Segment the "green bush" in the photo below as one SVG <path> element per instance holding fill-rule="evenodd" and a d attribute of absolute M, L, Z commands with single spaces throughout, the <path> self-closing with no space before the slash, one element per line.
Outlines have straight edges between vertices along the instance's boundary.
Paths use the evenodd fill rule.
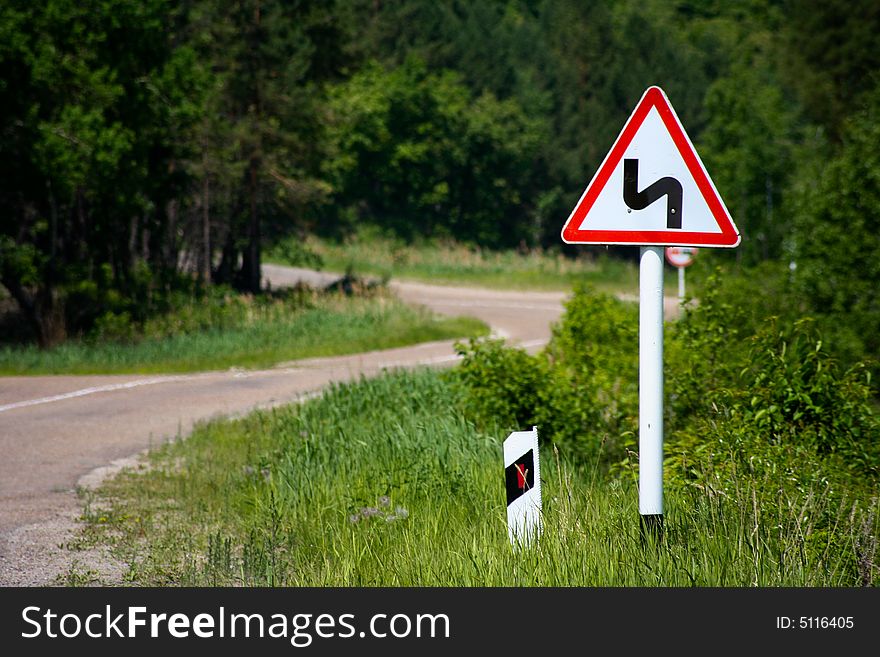
<path fill-rule="evenodd" d="M 89 334 L 90 341 L 95 342 L 124 342 L 131 341 L 135 337 L 137 330 L 132 321 L 130 313 L 126 311 L 117 313 L 108 311 L 96 319 L 93 327 Z"/>
<path fill-rule="evenodd" d="M 789 275 L 780 268 L 765 267 L 758 272 L 716 278 L 708 284 L 698 306 L 689 310 L 681 321 L 667 328 L 667 400 L 665 481 L 678 494 L 690 489 L 727 499 L 736 506 L 754 509 L 755 524 L 776 522 L 769 510 L 778 508 L 780 516 L 798 509 L 797 533 L 806 560 L 822 564 L 830 553 L 841 559 L 834 567 L 848 573 L 854 581 L 871 582 L 873 577 L 865 546 L 877 545 L 876 532 L 866 525 L 861 547 L 833 545 L 840 520 L 876 503 L 877 484 L 880 479 L 880 427 L 874 410 L 870 371 L 864 364 L 842 365 L 836 356 L 839 343 L 823 340 L 825 324 L 802 316 L 804 309 L 791 289 Z"/>
<path fill-rule="evenodd" d="M 874 411 L 870 371 L 864 364 L 841 365 L 822 339 L 818 322 L 798 317 L 802 309 L 792 299 L 787 270 L 767 266 L 754 275 L 713 276 L 707 283 L 698 305 L 689 308 L 682 320 L 666 326 L 666 431 L 667 483 L 677 489 L 696 487 L 731 495 L 748 487 L 757 496 L 793 495 L 825 485 L 831 503 L 871 494 L 880 478 L 880 424 Z M 638 423 L 638 307 L 580 288 L 570 300 L 546 350 L 536 356 L 492 342 L 473 342 L 459 348 L 465 360 L 456 374 L 466 390 L 464 408 L 481 426 L 497 425 L 507 431 L 538 425 L 542 440 L 554 443 L 579 461 L 620 473 L 630 471 Z"/>
<path fill-rule="evenodd" d="M 290 236 L 280 240 L 269 249 L 267 254 L 268 258 L 278 260 L 290 266 L 301 267 L 319 270 L 324 268 L 324 260 L 321 255 L 310 248 L 306 240 L 300 236 Z"/>
<path fill-rule="evenodd" d="M 823 349 L 823 343 L 811 321 L 804 318 L 785 331 L 771 321 L 765 330 L 753 336 L 747 367 L 741 372 L 740 411 L 772 444 L 787 441 L 801 443 L 814 449 L 820 455 L 838 453 L 870 466 L 865 440 L 877 435 L 878 424 L 870 408 L 870 379 L 863 366 L 856 366 L 844 372 L 840 371 L 836 363 Z M 748 405 L 743 404 L 748 397 Z"/>
<path fill-rule="evenodd" d="M 748 276 L 715 277 L 709 281 L 699 305 L 688 310 L 681 321 L 667 328 L 666 404 L 667 449 L 675 460 L 691 461 L 683 452 L 695 453 L 704 445 L 716 445 L 717 436 L 735 427 L 736 445 L 750 444 L 753 449 L 779 448 L 778 459 L 786 460 L 793 445 L 798 445 L 798 460 L 808 455 L 814 461 L 835 455 L 863 474 L 877 475 L 879 424 L 873 412 L 870 370 L 862 363 L 842 367 L 822 336 L 822 324 L 805 317 L 798 318 L 801 312 L 785 275 L 766 267 Z"/>
<path fill-rule="evenodd" d="M 506 348 L 501 341 L 472 342 L 458 347 L 464 359 L 457 375 L 467 391 L 465 409 L 481 425 L 497 424 L 505 430 L 523 429 L 535 425 L 539 426 L 542 440 L 553 443 L 578 458 L 609 465 L 622 457 L 627 437 L 636 427 L 638 398 L 637 385 L 637 314 L 631 306 L 606 295 L 596 295 L 589 288 L 580 287 L 566 305 L 566 314 L 553 330 L 553 339 L 545 352 L 532 357 L 520 349 Z"/>
<path fill-rule="evenodd" d="M 737 359 L 731 358 L 722 374 L 716 367 L 711 385 L 704 385 L 698 403 L 696 395 L 699 384 L 686 375 L 670 377 L 671 417 L 667 433 L 667 453 L 671 480 L 689 484 L 711 472 L 715 485 L 730 486 L 738 473 L 754 471 L 759 464 L 769 464 L 770 470 L 782 473 L 774 488 L 797 487 L 801 477 L 792 473 L 820 473 L 833 479 L 838 489 L 849 487 L 854 480 L 876 481 L 880 464 L 880 426 L 871 406 L 870 374 L 861 364 L 843 371 L 825 351 L 813 321 L 801 320 L 785 327 L 772 318 L 764 329 L 749 338 L 747 345 Z M 703 461 L 695 471 L 694 462 Z"/>
<path fill-rule="evenodd" d="M 579 286 L 566 304 L 564 314 L 552 332 L 553 337 L 548 349 L 550 359 L 586 377 L 594 377 L 603 370 L 615 370 L 621 378 L 630 378 L 638 369 L 638 307 L 630 303 L 623 302 L 610 295 L 597 293 L 592 287 Z"/>
<path fill-rule="evenodd" d="M 540 400 L 540 389 L 546 376 L 546 368 L 540 359 L 531 356 L 524 350 L 505 347 L 502 340 L 492 340 L 478 341 L 472 340 L 466 344 L 458 343 L 456 347 L 459 354 L 463 356 L 463 361 L 456 373 L 468 391 L 465 406 L 472 418 L 484 425 L 495 423 L 508 430 L 526 429 L 536 423 Z"/>

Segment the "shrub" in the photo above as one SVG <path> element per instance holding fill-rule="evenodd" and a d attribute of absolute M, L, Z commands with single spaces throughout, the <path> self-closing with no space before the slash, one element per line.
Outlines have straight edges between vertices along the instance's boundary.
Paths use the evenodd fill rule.
<path fill-rule="evenodd" d="M 771 317 L 763 328 L 750 337 L 738 357 L 731 357 L 723 371 L 716 367 L 711 385 L 703 385 L 687 376 L 671 377 L 670 396 L 675 398 L 667 439 L 667 451 L 671 477 L 686 483 L 702 478 L 691 468 L 696 460 L 703 460 L 700 473 L 712 472 L 716 485 L 729 486 L 737 472 L 754 472 L 756 464 L 769 463 L 772 470 L 785 474 L 772 486 L 784 487 L 801 479 L 792 472 L 822 472 L 839 486 L 848 486 L 852 477 L 877 479 L 880 462 L 880 426 L 871 406 L 870 374 L 862 364 L 843 371 L 826 351 L 813 321 L 805 319 L 787 325 Z M 695 396 L 699 388 L 703 396 Z"/>
<path fill-rule="evenodd" d="M 841 366 L 822 340 L 821 326 L 808 318 L 798 318 L 801 308 L 792 302 L 787 270 L 765 266 L 758 275 L 711 278 L 697 306 L 689 309 L 682 321 L 666 327 L 666 434 L 667 482 L 677 488 L 697 487 L 731 495 L 745 487 L 769 499 L 824 487 L 831 501 L 870 494 L 880 477 L 880 425 L 874 412 L 870 370 L 864 365 Z M 635 442 L 638 413 L 638 370 L 637 307 L 581 288 L 572 296 L 546 350 L 536 356 L 492 342 L 474 342 L 460 349 L 465 361 L 457 374 L 466 391 L 464 406 L 467 413 L 484 425 L 494 423 L 507 430 L 537 425 L 543 440 L 555 442 L 575 458 L 619 472 L 629 469 L 627 446 Z"/>
<path fill-rule="evenodd" d="M 544 353 L 532 357 L 520 349 L 506 348 L 501 341 L 472 342 L 458 347 L 464 359 L 457 375 L 467 391 L 465 409 L 481 425 L 496 424 L 507 431 L 538 425 L 542 440 L 552 442 L 576 457 L 594 462 L 599 458 L 606 466 L 623 456 L 624 436 L 635 429 L 638 399 L 637 388 L 637 317 L 631 306 L 605 295 L 596 295 L 589 288 L 581 287 L 566 305 L 566 314 L 553 331 L 553 339 Z"/>
<path fill-rule="evenodd" d="M 472 341 L 466 344 L 458 343 L 455 347 L 464 360 L 457 372 L 460 381 L 468 391 L 465 407 L 470 416 L 483 425 L 496 424 L 508 430 L 526 429 L 536 423 L 540 399 L 540 389 L 546 374 L 546 368 L 540 359 L 531 356 L 524 350 L 505 347 L 503 341 L 498 340 Z"/>

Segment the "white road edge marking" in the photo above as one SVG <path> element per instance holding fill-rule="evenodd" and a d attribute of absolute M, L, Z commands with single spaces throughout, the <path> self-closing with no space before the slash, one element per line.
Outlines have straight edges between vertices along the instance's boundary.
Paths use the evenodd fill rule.
<path fill-rule="evenodd" d="M 0 413 L 20 408 L 66 400 L 98 393 L 124 390 L 142 386 L 164 383 L 191 380 L 198 376 L 177 375 L 138 380 L 122 383 L 91 387 L 57 395 L 16 402 L 0 406 Z M 457 354 L 424 359 L 415 362 L 416 365 L 429 365 L 460 360 L 461 356 Z M 536 347 L 546 345 L 549 340 L 543 339 L 537 339 L 516 344 L 515 347 L 524 348 Z M 380 364 L 380 369 L 387 369 L 402 366 L 412 365 L 413 361 L 392 361 L 392 362 Z M 234 370 L 233 375 L 236 379 L 250 374 L 242 374 L 240 370 Z"/>
<path fill-rule="evenodd" d="M 132 381 L 124 383 L 91 387 L 57 395 L 16 402 L 0 406 L 0 412 L 36 405 L 60 401 L 92 394 L 133 388 L 147 385 L 192 379 L 193 376 L 175 376 L 158 377 Z"/>

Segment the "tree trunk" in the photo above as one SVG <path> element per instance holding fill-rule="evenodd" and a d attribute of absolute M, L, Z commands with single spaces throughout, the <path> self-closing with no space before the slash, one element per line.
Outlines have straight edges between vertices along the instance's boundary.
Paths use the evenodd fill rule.
<path fill-rule="evenodd" d="M 63 302 L 54 288 L 44 288 L 37 293 L 34 305 L 36 326 L 38 333 L 38 341 L 41 348 L 47 349 L 63 343 L 67 338 L 67 328 Z"/>
<path fill-rule="evenodd" d="M 249 173 L 250 217 L 248 232 L 248 245 L 244 253 L 242 269 L 244 288 L 255 295 L 260 292 L 261 274 L 261 234 L 257 198 L 257 171 L 259 164 L 256 158 L 250 160 Z"/>
<path fill-rule="evenodd" d="M 53 287 L 47 286 L 36 291 L 32 292 L 21 285 L 20 281 L 4 275 L 2 282 L 18 305 L 27 322 L 31 325 L 37 337 L 38 343 L 41 348 L 49 348 L 64 342 L 67 338 L 66 318 L 64 311 L 64 305 Z"/>
<path fill-rule="evenodd" d="M 221 256 L 220 262 L 214 274 L 214 282 L 221 285 L 234 283 L 234 275 L 238 253 L 236 248 L 232 230 L 230 229 L 227 234 Z"/>
<path fill-rule="evenodd" d="M 202 209 L 201 241 L 199 271 L 201 280 L 206 286 L 210 284 L 211 278 L 212 254 L 210 240 L 210 183 L 207 171 L 207 148 L 203 149 L 203 162 Z"/>
<path fill-rule="evenodd" d="M 171 271 L 176 272 L 178 268 L 177 230 L 178 212 L 178 203 L 177 199 L 170 199 L 166 205 L 166 212 L 167 228 L 165 238 L 165 251 L 163 259 L 163 266 L 166 271 Z"/>

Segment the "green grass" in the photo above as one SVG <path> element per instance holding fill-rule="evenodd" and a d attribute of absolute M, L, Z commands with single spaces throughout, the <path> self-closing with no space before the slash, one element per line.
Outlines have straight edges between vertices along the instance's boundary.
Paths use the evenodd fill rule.
<path fill-rule="evenodd" d="M 180 311 L 162 320 L 163 326 L 150 328 L 151 337 L 126 340 L 110 339 L 69 342 L 50 350 L 41 350 L 35 347 L 5 347 L 0 350 L 0 375 L 185 372 L 236 367 L 250 368 L 267 367 L 280 362 L 310 357 L 339 355 L 473 335 L 485 335 L 489 330 L 482 322 L 468 317 L 440 318 L 423 309 L 409 307 L 390 297 L 360 298 L 317 296 L 305 305 L 280 301 L 262 303 L 234 300 L 227 310 L 188 308 L 189 317 Z"/>
<path fill-rule="evenodd" d="M 304 246 L 300 240 L 283 241 L 268 252 L 267 259 L 275 263 L 314 267 L 319 264 L 326 270 L 341 272 L 351 269 L 359 274 L 388 278 L 407 279 L 442 284 L 470 285 L 503 289 L 568 290 L 577 282 L 586 282 L 603 291 L 636 293 L 638 289 L 638 264 L 606 256 L 598 249 L 584 250 L 584 256 L 577 258 L 567 257 L 558 252 L 538 250 L 527 252 L 486 250 L 451 242 L 424 243 L 411 245 L 367 232 L 344 243 L 339 243 L 310 237 Z M 677 283 L 667 279 L 667 290 L 674 295 Z"/>
<path fill-rule="evenodd" d="M 243 419 L 202 424 L 189 439 L 164 446 L 153 453 L 148 467 L 116 477 L 88 501 L 82 546 L 105 544 L 128 565 L 127 582 L 140 585 L 443 586 L 854 586 L 877 566 L 864 563 L 857 548 L 878 535 L 877 501 L 851 501 L 832 508 L 820 489 L 804 489 L 761 508 L 747 476 L 732 496 L 715 495 L 695 489 L 667 491 L 666 533 L 662 543 L 644 542 L 639 531 L 635 471 L 613 479 L 590 467 L 577 467 L 548 447 L 541 452 L 545 508 L 543 537 L 534 548 L 513 550 L 507 540 L 501 447 L 505 431 L 479 432 L 458 411 L 459 393 L 449 374 L 418 370 L 331 388 L 322 398 L 300 405 L 256 413 Z M 820 526 L 819 517 L 834 520 Z"/>

